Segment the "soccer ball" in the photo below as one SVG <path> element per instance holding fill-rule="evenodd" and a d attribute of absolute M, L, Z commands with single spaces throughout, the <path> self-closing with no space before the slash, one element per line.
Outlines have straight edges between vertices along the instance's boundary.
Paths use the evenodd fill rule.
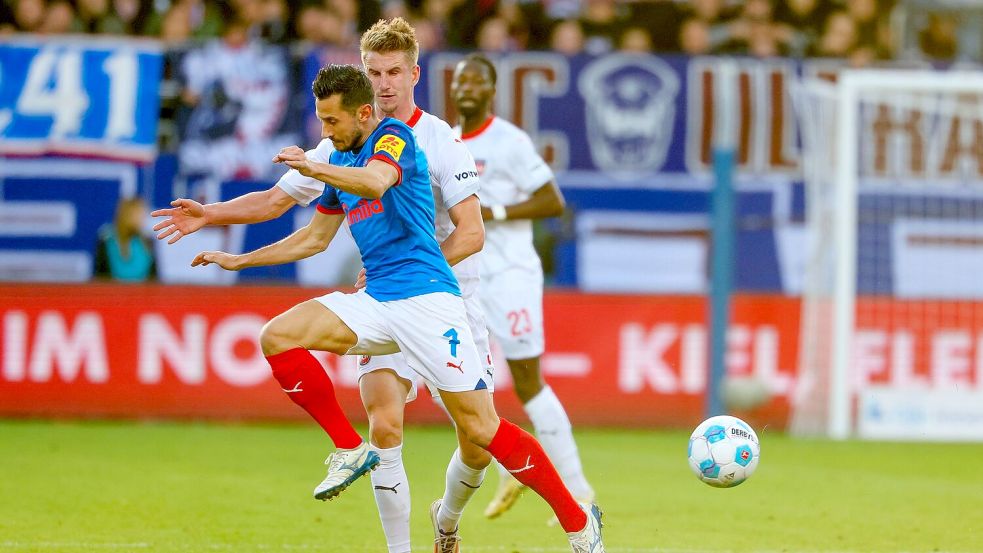
<path fill-rule="evenodd" d="M 733 416 L 722 415 L 709 418 L 700 424 L 690 436 L 688 448 L 688 458 L 689 466 L 699 479 L 710 486 L 725 488 L 737 486 L 750 477 L 758 466 L 760 451 L 758 439 L 752 428 L 743 421 Z"/>

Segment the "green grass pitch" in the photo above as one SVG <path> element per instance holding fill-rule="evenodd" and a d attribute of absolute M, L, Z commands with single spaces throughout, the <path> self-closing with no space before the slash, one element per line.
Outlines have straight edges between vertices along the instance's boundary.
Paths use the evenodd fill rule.
<path fill-rule="evenodd" d="M 320 430 L 308 425 L 227 425 L 0 421 L 0 552 L 269 552 L 312 551 L 357 553 L 386 551 L 367 477 L 330 503 L 315 502 L 309 493 L 323 475 L 322 461 L 330 449 Z M 686 433 L 649 431 L 577 430 L 583 461 L 605 513 L 605 540 L 608 552 L 983 552 L 983 445 L 900 444 L 795 440 L 760 428 L 763 458 L 756 474 L 744 485 L 723 491 L 703 485 L 690 473 L 685 461 Z M 496 521 L 485 520 L 480 514 L 494 490 L 497 476 L 491 473 L 462 522 L 463 552 L 568 552 L 563 531 L 545 526 L 549 509 L 529 491 L 514 509 Z M 444 427 L 408 428 L 403 451 L 412 486 L 414 551 L 432 551 L 428 505 L 441 492 L 446 461 L 453 447 L 451 430 Z"/>

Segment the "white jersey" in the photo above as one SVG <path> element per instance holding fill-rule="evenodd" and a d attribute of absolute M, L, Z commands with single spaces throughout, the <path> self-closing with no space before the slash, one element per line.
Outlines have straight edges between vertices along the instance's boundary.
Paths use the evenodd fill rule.
<path fill-rule="evenodd" d="M 554 179 L 553 172 L 538 153 L 528 135 L 510 122 L 493 116 L 476 131 L 461 136 L 475 160 L 482 183 L 479 197 L 483 206 L 510 205 L 527 200 L 531 194 Z M 481 275 L 494 275 L 511 268 L 525 269 L 535 272 L 541 272 L 541 262 L 533 245 L 532 220 L 487 221 L 484 246 L 481 261 Z M 459 126 L 456 131 L 460 134 Z"/>
<path fill-rule="evenodd" d="M 466 147 L 447 123 L 435 116 L 417 108 L 406 124 L 412 128 L 427 159 L 435 203 L 435 235 L 439 243 L 443 242 L 455 228 L 447 210 L 479 191 L 479 181 L 474 159 Z M 278 181 L 277 185 L 298 202 L 305 206 L 320 197 L 324 189 L 324 183 L 316 179 L 304 176 L 292 169 Z M 478 283 L 480 267 L 479 254 L 474 254 L 459 262 L 452 268 L 461 288 L 462 296 L 467 297 L 474 293 Z M 307 152 L 308 158 L 315 161 L 327 163 L 334 149 L 330 140 L 324 139 L 317 147 Z"/>

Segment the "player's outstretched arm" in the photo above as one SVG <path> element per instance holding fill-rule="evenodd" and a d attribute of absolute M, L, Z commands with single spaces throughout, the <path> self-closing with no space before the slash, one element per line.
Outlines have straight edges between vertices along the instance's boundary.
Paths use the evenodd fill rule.
<path fill-rule="evenodd" d="M 561 216 L 565 209 L 565 201 L 560 190 L 555 181 L 552 180 L 533 192 L 531 196 L 525 201 L 506 206 L 496 206 L 504 209 L 505 219 L 509 220 L 524 219 L 537 219 Z M 494 206 L 481 206 L 482 219 L 486 221 L 495 220 Z"/>
<path fill-rule="evenodd" d="M 232 200 L 204 205 L 190 199 L 180 198 L 171 202 L 172 208 L 156 210 L 150 214 L 154 217 L 167 217 L 153 227 L 153 231 L 159 231 L 157 238 L 161 240 L 171 237 L 167 244 L 173 244 L 185 235 L 193 233 L 207 225 L 245 224 L 262 222 L 279 217 L 295 204 L 296 200 L 276 185 L 265 191 L 248 193 Z"/>
<path fill-rule="evenodd" d="M 476 195 L 471 195 L 448 209 L 448 214 L 456 227 L 440 246 L 445 258 L 452 267 L 483 248 L 484 240 L 484 228 L 479 201 Z"/>
<path fill-rule="evenodd" d="M 239 270 L 251 267 L 273 265 L 288 263 L 309 257 L 325 250 L 338 231 L 344 219 L 344 214 L 327 214 L 316 212 L 309 224 L 276 243 L 258 249 L 247 253 L 236 255 L 223 252 L 201 252 L 192 262 L 192 266 L 216 264 L 227 270 Z"/>
<path fill-rule="evenodd" d="M 368 199 L 379 199 L 392 186 L 399 182 L 400 172 L 393 165 L 373 158 L 365 167 L 343 167 L 310 160 L 305 151 L 295 145 L 282 150 L 272 160 L 277 163 L 284 163 L 302 175 L 320 180 L 340 190 Z"/>

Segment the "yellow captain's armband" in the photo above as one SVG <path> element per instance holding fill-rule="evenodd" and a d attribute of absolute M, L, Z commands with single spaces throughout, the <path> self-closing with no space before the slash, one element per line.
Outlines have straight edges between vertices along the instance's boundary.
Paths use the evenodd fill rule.
<path fill-rule="evenodd" d="M 376 143 L 374 149 L 374 153 L 384 151 L 391 155 L 395 161 L 399 161 L 402 152 L 405 146 L 405 141 L 397 136 L 390 134 L 385 134 Z"/>

